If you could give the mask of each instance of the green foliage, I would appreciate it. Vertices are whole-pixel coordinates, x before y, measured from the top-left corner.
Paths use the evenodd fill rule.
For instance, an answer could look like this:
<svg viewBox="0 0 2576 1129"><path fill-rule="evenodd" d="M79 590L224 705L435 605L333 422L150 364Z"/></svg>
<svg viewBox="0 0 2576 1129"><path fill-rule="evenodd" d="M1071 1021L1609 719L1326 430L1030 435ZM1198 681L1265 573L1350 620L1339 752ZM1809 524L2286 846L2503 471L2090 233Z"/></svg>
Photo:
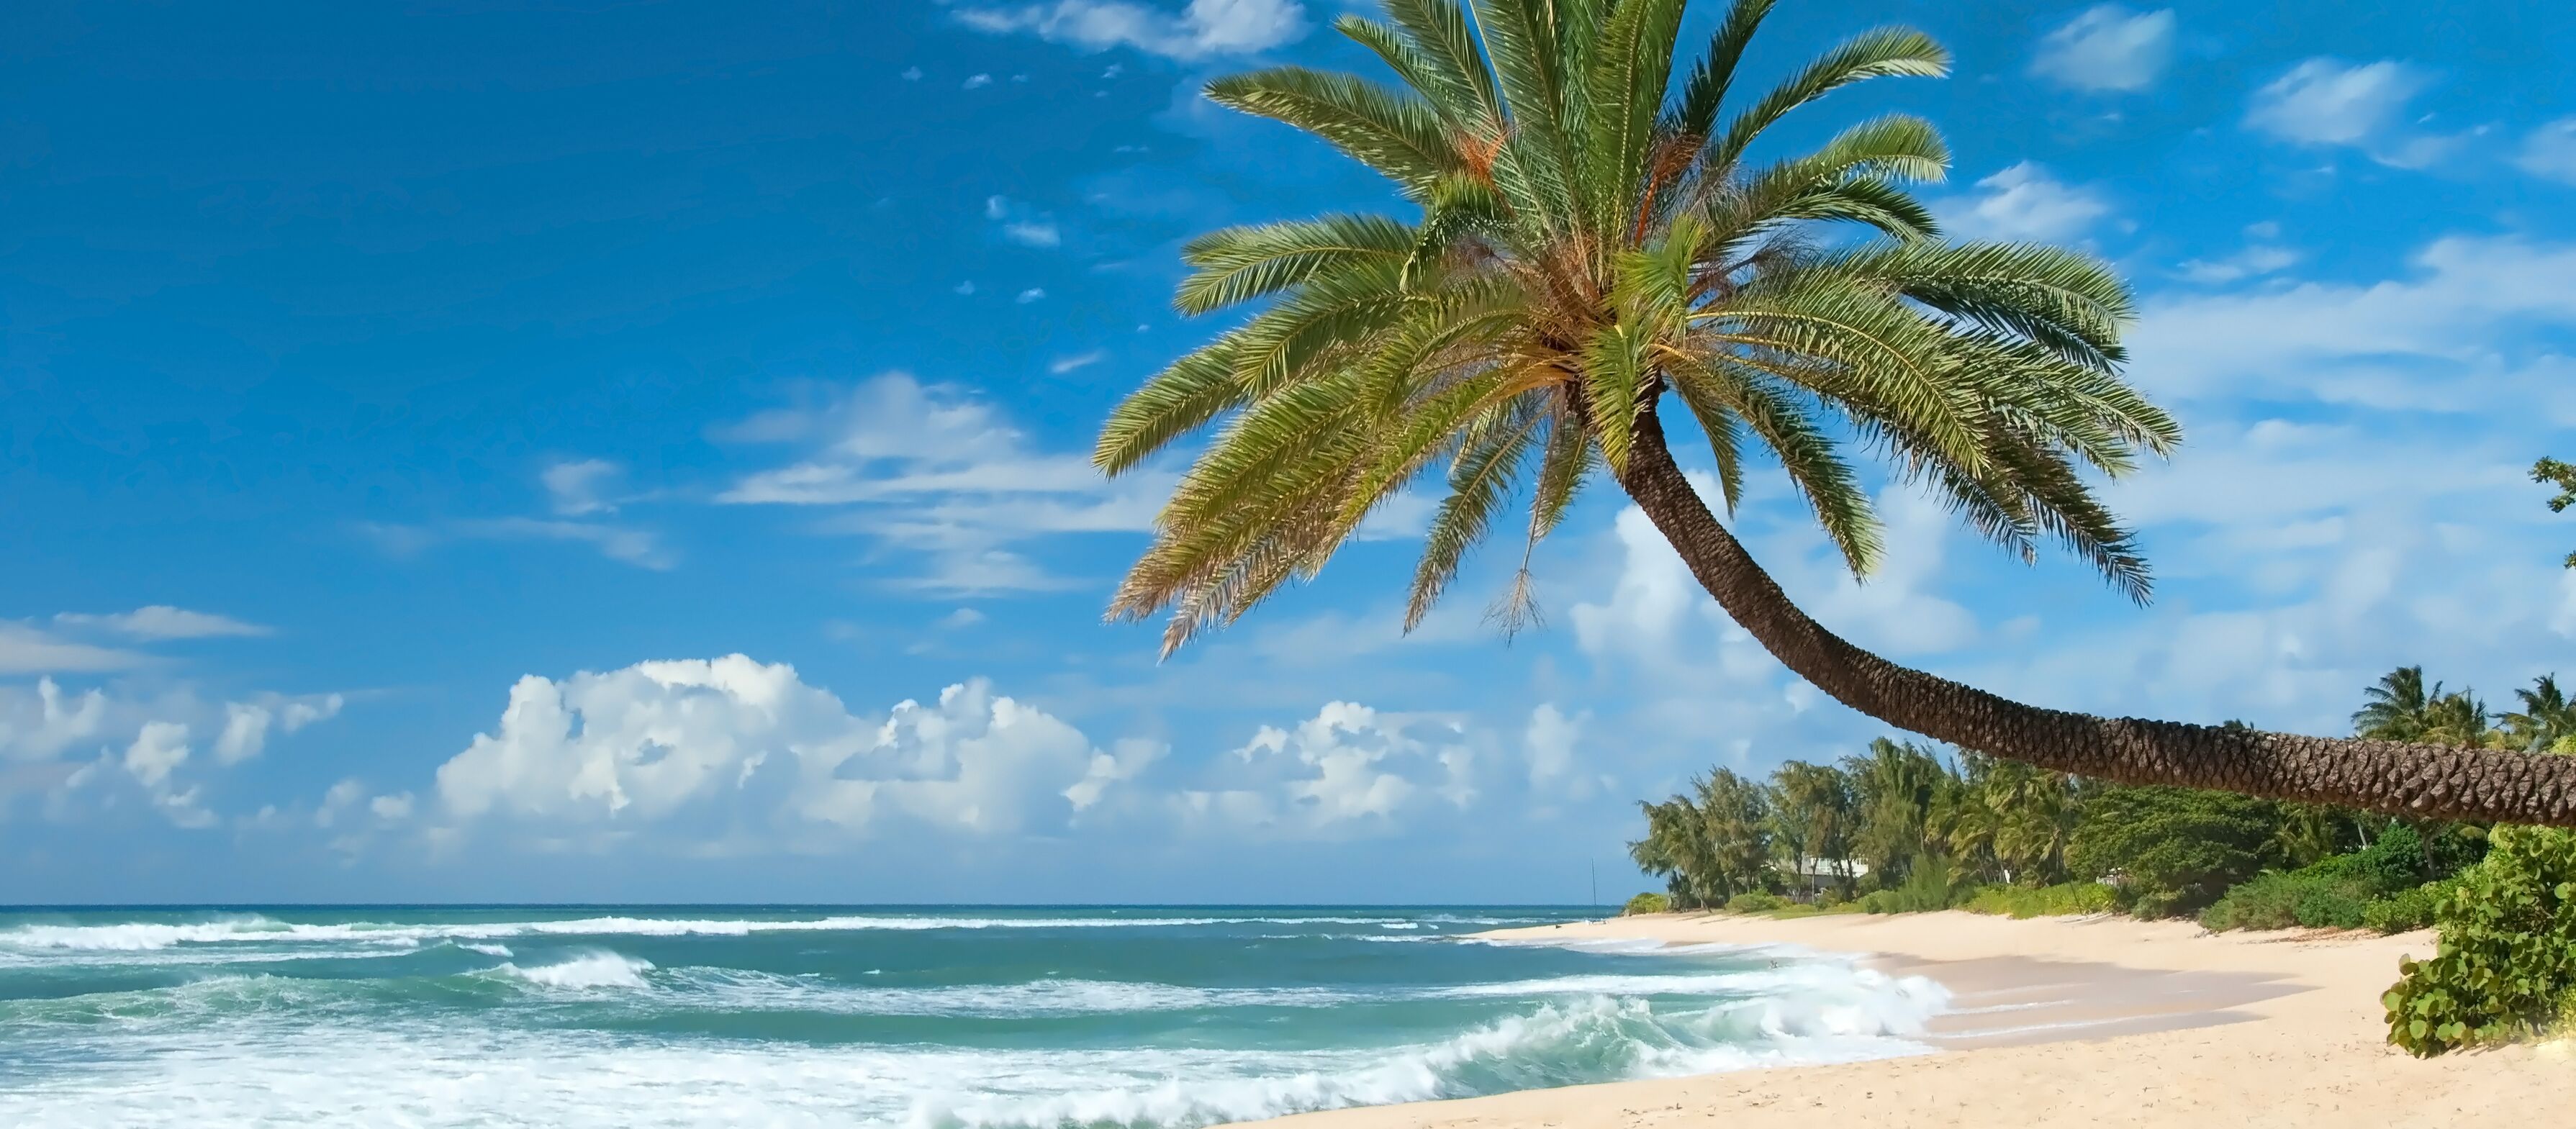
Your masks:
<svg viewBox="0 0 2576 1129"><path fill-rule="evenodd" d="M2066 850L2071 870L2080 878L2111 878L2122 903L2140 918L2192 914L2213 903L2231 887L2258 872L2268 861L2281 811L2276 803L2235 794L2164 786L2110 787L2091 799L2087 818L2077 827Z"/></svg>
<svg viewBox="0 0 2576 1129"><path fill-rule="evenodd" d="M2451 894L2457 885L2457 879L2446 879L2404 890L2373 900L2364 907L2362 924L2366 928L2382 934L2404 933L2433 926L2439 901Z"/></svg>
<svg viewBox="0 0 2576 1129"><path fill-rule="evenodd" d="M1788 899L1775 894L1760 892L1749 892L1735 895L1727 901L1724 908L1731 913L1745 914L1778 911L1793 905Z"/></svg>
<svg viewBox="0 0 2576 1129"><path fill-rule="evenodd" d="M2265 873L2234 887L2200 916L2201 923L2212 930L2377 927L2383 932L2400 932L2429 923L2430 904L2420 893L2426 880L2454 868L2442 864L2456 859L2463 847L2427 849L2425 839L2412 826L2392 826L2367 848L2326 858L2294 871ZM2445 832L2436 836L2435 843L2458 843L2462 837Z"/></svg>
<svg viewBox="0 0 2576 1129"><path fill-rule="evenodd" d="M2358 928L2365 923L2365 907L2377 892L2367 881L2322 873L2312 867L2295 871L2265 873L2236 886L2202 912L2199 923L2212 931L2284 929L2299 926L2318 928Z"/></svg>
<svg viewBox="0 0 2576 1129"><path fill-rule="evenodd" d="M1648 892L1635 895L1627 901L1622 910L1622 916L1671 912L1672 907L1668 895Z"/></svg>
<svg viewBox="0 0 2576 1129"><path fill-rule="evenodd" d="M1957 907L1969 912L2007 916L2018 919L2048 916L2071 916L2111 912L2116 907L2113 889L2096 881L2074 881L2042 887L1988 885L1979 888Z"/></svg>
<svg viewBox="0 0 2576 1129"><path fill-rule="evenodd" d="M1964 891L1950 880L1946 867L1932 859L1931 865L1916 865L1902 885L1876 891L1864 896L1857 904L1866 912L1876 914L1937 911L1952 908Z"/></svg>
<svg viewBox="0 0 2576 1129"><path fill-rule="evenodd" d="M2532 479L2537 483L2557 486L2560 492L2546 503L2553 513L2561 513L2576 503L2576 467L2552 458L2545 457L2537 461L2531 472ZM2570 553L2564 562L2568 568L2576 569L2576 553Z"/></svg>
<svg viewBox="0 0 2576 1129"><path fill-rule="evenodd" d="M2491 851L2482 862L2459 875L2449 891L2436 899L2435 923L2441 933L2438 953L2431 961L2403 961L2401 978L2384 996L2390 1041L2421 1057L2504 1039L2555 1021L2576 986L2576 831L2505 826L2495 831Z"/></svg>

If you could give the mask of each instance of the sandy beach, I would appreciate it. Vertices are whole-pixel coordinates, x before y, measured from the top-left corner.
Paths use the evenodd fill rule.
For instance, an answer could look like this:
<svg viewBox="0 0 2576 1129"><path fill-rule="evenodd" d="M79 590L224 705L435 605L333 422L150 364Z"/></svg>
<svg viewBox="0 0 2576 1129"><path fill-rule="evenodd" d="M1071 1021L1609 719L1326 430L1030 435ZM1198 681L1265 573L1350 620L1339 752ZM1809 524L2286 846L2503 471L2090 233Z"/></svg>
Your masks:
<svg viewBox="0 0 2576 1129"><path fill-rule="evenodd" d="M1923 1040L1935 1053L1910 1058L1572 1087L1451 1101L1344 1110L1280 1119L1301 1129L1575 1129L1651 1126L1803 1127L1869 1126L1875 1129L1987 1129L1993 1126L2453 1127L2496 1115L2553 1125L2576 1095L2576 1064L2558 1045L2508 1048L2419 1062L2386 1045L2378 996L2396 977L2399 958L2433 950L2430 932L2388 937L2303 932L2207 934L2191 923L2106 918L2021 920L1954 913L1797 919L1666 915L1503 931L1487 936L1520 940L1649 939L1675 944L1777 945L1864 955L1890 973L1928 976L1953 990L1953 1013L1936 1021Z"/></svg>

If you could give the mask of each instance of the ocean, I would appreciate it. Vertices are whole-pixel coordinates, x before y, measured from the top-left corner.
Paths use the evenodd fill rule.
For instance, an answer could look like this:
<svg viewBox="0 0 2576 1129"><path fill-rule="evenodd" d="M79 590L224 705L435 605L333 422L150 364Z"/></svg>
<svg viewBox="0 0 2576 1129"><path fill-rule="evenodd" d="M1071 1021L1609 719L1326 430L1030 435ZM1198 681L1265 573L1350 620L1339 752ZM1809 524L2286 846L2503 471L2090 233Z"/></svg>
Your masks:
<svg viewBox="0 0 2576 1129"><path fill-rule="evenodd" d="M1180 1129L1298 1112L1613 1080L1918 1053L1911 1036L1947 1002L1937 984L1879 974L1828 955L1765 950L1487 942L1469 933L1597 915L1578 909L1443 907L714 908L710 907L276 908L0 911L0 1124L13 1127L486 1126L899 1126L908 1129Z"/></svg>

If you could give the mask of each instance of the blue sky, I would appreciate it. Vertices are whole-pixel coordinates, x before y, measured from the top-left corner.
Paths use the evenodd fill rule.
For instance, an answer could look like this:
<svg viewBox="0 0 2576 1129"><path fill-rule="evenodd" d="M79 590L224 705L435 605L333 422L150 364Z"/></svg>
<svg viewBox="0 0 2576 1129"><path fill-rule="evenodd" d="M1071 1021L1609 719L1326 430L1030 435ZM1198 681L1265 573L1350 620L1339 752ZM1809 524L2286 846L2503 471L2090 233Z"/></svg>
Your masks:
<svg viewBox="0 0 2576 1129"><path fill-rule="evenodd" d="M1161 666L1153 628L1099 622L1170 468L1103 484L1083 464L1091 429L1123 389L1219 328L1169 313L1178 242L1214 225L1390 205L1386 192L1322 147L1195 99L1207 77L1271 60L1364 69L1366 55L1329 30L1333 0L926 0L867 4L14 5L0 17L0 847L0 902L511 900L947 901L1580 900L1597 862L1606 896L1643 885L1621 858L1635 808L1698 769L1841 756L1883 731L1800 685L1715 614L1636 515L1602 491L1538 555L1546 629L1507 645L1479 622L1511 554L1491 551L1415 637L1394 630L1410 527L1399 513L1309 586ZM1790 4L1755 49L1766 74L1876 22L1922 25L1957 52L1958 74L1838 95L1781 132L1789 145L1887 107L1925 113L1947 128L1958 160L1933 202L1957 234L2078 243L2118 263L2142 294L2132 375L2190 429L2180 456L2109 489L2159 567L2157 604L2137 609L2061 558L2014 564L1898 489L1885 571L1855 586L1773 481L1738 523L1757 553L1831 626L1929 668L2069 708L2336 732L2371 678L2410 661L2498 701L2568 653L2576 588L2556 562L2576 541L2521 474L2535 456L2576 450L2576 83L2551 45L2576 41L2576 15L2524 3L2383 12L2346 5Z"/></svg>

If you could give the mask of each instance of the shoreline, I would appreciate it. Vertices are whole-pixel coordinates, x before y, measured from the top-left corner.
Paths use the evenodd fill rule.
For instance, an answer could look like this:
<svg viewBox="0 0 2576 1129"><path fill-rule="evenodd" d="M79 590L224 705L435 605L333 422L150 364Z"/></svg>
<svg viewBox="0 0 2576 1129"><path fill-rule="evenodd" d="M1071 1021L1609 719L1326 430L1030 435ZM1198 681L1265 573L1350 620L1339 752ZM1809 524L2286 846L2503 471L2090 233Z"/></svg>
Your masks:
<svg viewBox="0 0 2576 1129"><path fill-rule="evenodd" d="M1906 915L1834 915L1793 919L1672 914L1488 931L1485 940L1549 943L1650 940L1669 945L1781 946L1857 956L1888 974L1928 977L1952 991L1952 1008L1918 1037L1933 1053L1849 1063L1775 1067L1303 1114L1258 1124L1283 1129L1629 1129L1646 1126L1745 1126L1768 1129L1863 1125L1876 1129L1988 1129L1991 1125L2166 1126L2220 1118L2231 1127L2347 1129L2352 1125L2446 1128L2483 1114L2560 1108L2576 1087L2576 1064L2524 1045L2417 1061L2385 1043L2380 994L2396 977L2399 958L2433 951L2430 931L2388 937L2317 931L2209 934L2190 922L2144 922L2114 917L2013 919L1949 911Z"/></svg>

